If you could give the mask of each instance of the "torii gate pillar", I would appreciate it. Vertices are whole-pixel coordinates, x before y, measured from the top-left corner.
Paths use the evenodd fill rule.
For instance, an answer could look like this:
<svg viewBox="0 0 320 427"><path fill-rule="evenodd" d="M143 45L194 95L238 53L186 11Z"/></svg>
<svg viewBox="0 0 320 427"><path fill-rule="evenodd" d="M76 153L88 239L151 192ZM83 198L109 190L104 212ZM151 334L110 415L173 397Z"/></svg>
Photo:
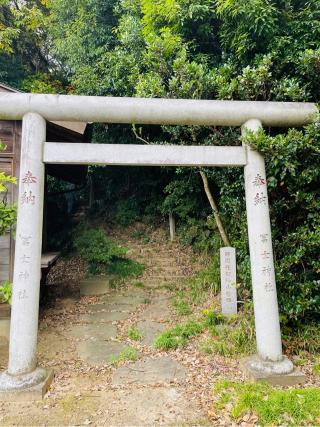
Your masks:
<svg viewBox="0 0 320 427"><path fill-rule="evenodd" d="M43 147L46 137L46 122L38 113L27 113L23 118L22 131L19 188L19 206L17 218L15 256L10 334L8 370L0 375L0 397L8 400L22 390L29 390L25 397L42 398L52 380L52 371L37 367L37 343L40 281L41 277L41 257L44 187L44 165L42 161Z"/></svg>
<svg viewBox="0 0 320 427"><path fill-rule="evenodd" d="M274 264L267 187L264 157L251 147L247 146L247 163L244 169L247 221L249 241L252 286L257 349L257 356L250 357L246 362L246 368L253 377L267 378L269 376L288 374L293 371L293 363L282 354L282 348ZM246 137L247 131L257 132L263 127L258 119L250 119L242 127L242 135Z"/></svg>

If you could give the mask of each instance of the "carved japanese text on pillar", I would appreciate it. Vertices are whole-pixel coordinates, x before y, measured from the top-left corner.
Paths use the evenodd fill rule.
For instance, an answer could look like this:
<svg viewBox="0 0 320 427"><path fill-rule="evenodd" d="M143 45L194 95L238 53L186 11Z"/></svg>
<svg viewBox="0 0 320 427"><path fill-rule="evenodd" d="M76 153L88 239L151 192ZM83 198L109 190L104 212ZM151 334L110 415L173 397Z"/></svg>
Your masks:
<svg viewBox="0 0 320 427"><path fill-rule="evenodd" d="M274 292L275 290L275 286L272 267L272 256L269 238L268 237L268 233L261 233L258 237L262 245L262 248L260 253L261 261L261 267L260 273L261 281L261 285L267 293ZM255 206L257 210L257 215L260 215L259 210L262 208L261 215L264 209L268 209L267 194L267 187L266 178L258 174L253 178L252 184L255 188L253 201Z"/></svg>
<svg viewBox="0 0 320 427"><path fill-rule="evenodd" d="M20 233L18 237L21 244L22 252L18 259L19 263L18 278L22 287L18 293L18 299L22 301L28 298L28 290L22 286L24 285L28 286L28 280L30 276L30 272L29 268L32 261L32 235L28 233ZM29 209L36 204L37 199L35 194L34 187L37 183L37 177L28 169L22 176L21 183L22 187L21 204L22 208Z"/></svg>

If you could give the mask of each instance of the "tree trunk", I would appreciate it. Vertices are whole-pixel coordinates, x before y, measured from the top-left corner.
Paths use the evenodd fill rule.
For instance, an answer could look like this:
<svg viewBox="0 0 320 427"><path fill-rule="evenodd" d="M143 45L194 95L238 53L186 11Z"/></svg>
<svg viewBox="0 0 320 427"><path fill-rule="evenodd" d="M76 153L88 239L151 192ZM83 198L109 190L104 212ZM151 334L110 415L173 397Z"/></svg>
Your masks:
<svg viewBox="0 0 320 427"><path fill-rule="evenodd" d="M221 219L218 211L217 206L213 198L209 187L208 180L206 175L203 171L199 171L203 182L204 188L206 194L210 204L213 211L214 217L219 231L222 239L225 246L231 246L228 237L226 233Z"/></svg>
<svg viewBox="0 0 320 427"><path fill-rule="evenodd" d="M169 222L170 236L170 240L172 243L175 239L175 218L173 214L171 213L169 213Z"/></svg>

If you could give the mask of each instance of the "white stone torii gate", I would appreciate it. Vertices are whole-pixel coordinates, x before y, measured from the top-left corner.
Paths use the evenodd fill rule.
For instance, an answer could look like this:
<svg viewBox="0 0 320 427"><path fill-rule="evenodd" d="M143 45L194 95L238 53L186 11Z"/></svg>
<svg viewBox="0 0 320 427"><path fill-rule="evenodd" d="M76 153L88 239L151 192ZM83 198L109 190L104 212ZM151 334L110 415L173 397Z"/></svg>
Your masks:
<svg viewBox="0 0 320 427"><path fill-rule="evenodd" d="M257 132L262 126L300 126L311 122L318 110L314 103L290 103L268 102L150 99L28 94L0 94L0 120L23 120L22 135L18 209L9 355L8 370L0 375L0 399L13 393L42 388L42 392L48 384L48 372L43 368L37 367L37 344L42 228L44 184L44 163L63 164L142 165L163 166L244 166L245 188L257 347L257 354L247 362L250 369L261 374L290 374L293 369L292 363L282 354L282 350L274 267L265 168L263 156L247 145L236 147L193 146L160 146L50 143L46 142L46 121L77 121L115 123L229 126L242 126L242 135L249 131Z"/></svg>

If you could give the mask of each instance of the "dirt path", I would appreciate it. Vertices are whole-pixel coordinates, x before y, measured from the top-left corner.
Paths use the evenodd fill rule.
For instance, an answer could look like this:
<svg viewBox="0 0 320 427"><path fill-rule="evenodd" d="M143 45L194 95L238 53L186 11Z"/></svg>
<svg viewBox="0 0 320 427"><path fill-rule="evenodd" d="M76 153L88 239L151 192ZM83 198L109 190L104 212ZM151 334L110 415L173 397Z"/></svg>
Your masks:
<svg viewBox="0 0 320 427"><path fill-rule="evenodd" d="M202 265L191 251L183 250L176 244L168 244L161 231L130 237L128 230L124 233L114 232L114 238L129 248L129 257L139 261L147 266L144 276L118 289L111 289L106 279L94 284L94 292L87 291L94 282L81 283L82 292L97 295L73 296L59 298L54 305L42 314L39 333L39 364L54 368L55 377L49 392L41 403L0 403L0 425L152 425L156 424L173 425L210 425L207 408L210 397L212 376L221 374L226 369L221 359L221 367L199 352L190 344L186 349L167 352L159 352L153 345L156 335L177 321L171 307L172 287L176 281L191 275ZM63 263L67 264L66 270L75 291L82 273L78 262L71 258ZM59 278L59 269L53 274Z"/></svg>

